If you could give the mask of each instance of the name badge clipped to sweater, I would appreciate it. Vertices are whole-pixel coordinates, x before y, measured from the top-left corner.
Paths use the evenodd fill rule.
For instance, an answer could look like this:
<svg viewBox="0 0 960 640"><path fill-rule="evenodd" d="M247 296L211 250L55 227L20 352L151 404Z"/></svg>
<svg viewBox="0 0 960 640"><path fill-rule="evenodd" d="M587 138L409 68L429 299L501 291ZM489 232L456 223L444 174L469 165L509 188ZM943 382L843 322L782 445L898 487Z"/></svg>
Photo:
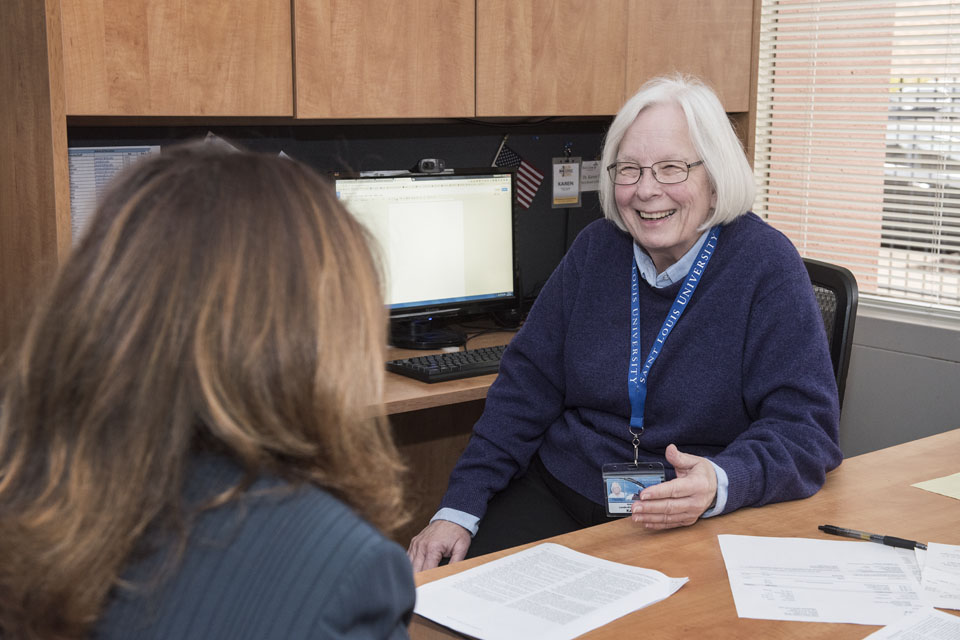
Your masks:
<svg viewBox="0 0 960 640"><path fill-rule="evenodd" d="M721 227L717 225L711 229L689 271L686 279L679 291L642 367L639 358L640 337L639 276L636 262L632 260L631 297L631 331L629 367L627 383L631 406L631 417L628 427L634 450L634 459L632 463L608 463L601 466L606 498L607 515L612 516L622 516L632 513L632 503L646 487L663 482L665 477L663 464L658 462L639 462L639 446L644 427L644 408L650 371L672 330L679 320L699 283L716 247Z"/></svg>
<svg viewBox="0 0 960 640"><path fill-rule="evenodd" d="M640 462L638 463L614 463L604 464L602 471L606 498L606 510L608 516L625 516L631 513L633 501L639 499L640 492L647 487L663 482L665 478L664 465L658 462Z"/></svg>

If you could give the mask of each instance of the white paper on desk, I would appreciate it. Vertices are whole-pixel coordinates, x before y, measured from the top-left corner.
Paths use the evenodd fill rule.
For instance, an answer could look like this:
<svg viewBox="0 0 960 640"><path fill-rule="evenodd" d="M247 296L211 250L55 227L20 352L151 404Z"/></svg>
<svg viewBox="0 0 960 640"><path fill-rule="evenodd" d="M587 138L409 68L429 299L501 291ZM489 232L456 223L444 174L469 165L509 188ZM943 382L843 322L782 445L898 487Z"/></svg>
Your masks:
<svg viewBox="0 0 960 640"><path fill-rule="evenodd" d="M719 540L738 614L744 618L886 625L894 623L904 616L926 606L916 574L914 553L910 550L899 549L870 542L837 541L810 539L719 535Z"/></svg>
<svg viewBox="0 0 960 640"><path fill-rule="evenodd" d="M903 618L899 621L867 636L864 640L955 640L960 637L960 617L944 613L931 608L925 608Z"/></svg>
<svg viewBox="0 0 960 640"><path fill-rule="evenodd" d="M923 563L921 585L924 596L931 606L953 609L960 609L960 546L935 543L931 542L928 546Z"/></svg>
<svg viewBox="0 0 960 640"><path fill-rule="evenodd" d="M564 640L576 637L629 613L669 597L687 582L687 578L671 578L657 571L612 562L577 552L558 544L544 543L446 578L418 587L415 613L462 633L484 640L498 640L536 638L540 640Z"/></svg>

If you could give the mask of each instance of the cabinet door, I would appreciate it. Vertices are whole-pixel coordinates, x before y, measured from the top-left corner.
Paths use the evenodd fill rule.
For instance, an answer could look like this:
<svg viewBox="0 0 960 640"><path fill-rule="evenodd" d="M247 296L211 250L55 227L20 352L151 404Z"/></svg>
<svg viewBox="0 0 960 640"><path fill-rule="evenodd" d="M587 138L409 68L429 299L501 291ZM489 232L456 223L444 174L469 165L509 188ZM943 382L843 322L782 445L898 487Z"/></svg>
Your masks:
<svg viewBox="0 0 960 640"><path fill-rule="evenodd" d="M289 0L246 0L231 2L208 0L61 0L64 68L68 115L289 116L293 114L291 17Z"/></svg>
<svg viewBox="0 0 960 640"><path fill-rule="evenodd" d="M296 116L302 118L464 117L474 116L474 54L475 0L295 0Z"/></svg>
<svg viewBox="0 0 960 640"><path fill-rule="evenodd" d="M749 110L752 50L753 0L630 0L629 23L629 39L626 92L629 97L647 80L654 76L670 72L682 72L699 76L716 91L727 112L744 112Z"/></svg>
<svg viewBox="0 0 960 640"><path fill-rule="evenodd" d="M616 113L623 101L627 43L627 0L545 0L527 1L505 0L477 0L477 116L605 115Z"/></svg>

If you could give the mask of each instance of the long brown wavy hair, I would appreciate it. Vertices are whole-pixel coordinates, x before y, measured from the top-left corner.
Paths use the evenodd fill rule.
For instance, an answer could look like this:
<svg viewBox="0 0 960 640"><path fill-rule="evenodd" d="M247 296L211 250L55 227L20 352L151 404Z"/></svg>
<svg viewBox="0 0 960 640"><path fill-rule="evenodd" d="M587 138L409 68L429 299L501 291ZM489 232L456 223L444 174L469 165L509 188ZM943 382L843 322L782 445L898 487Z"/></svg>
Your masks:
<svg viewBox="0 0 960 640"><path fill-rule="evenodd" d="M188 461L200 442L213 444L245 468L246 478L220 501L235 499L258 474L278 474L293 483L311 483L326 488L383 531L392 531L407 519L401 493L402 466L380 407L386 320L377 264L364 229L343 209L325 180L298 162L273 156L224 152L196 143L168 150L134 167L112 188L32 318L18 347L7 352L0 380L0 636L7 638L79 638L88 633L99 617L131 554L147 531L165 523L190 521L180 498ZM371 467L382 481L368 483Z"/></svg>

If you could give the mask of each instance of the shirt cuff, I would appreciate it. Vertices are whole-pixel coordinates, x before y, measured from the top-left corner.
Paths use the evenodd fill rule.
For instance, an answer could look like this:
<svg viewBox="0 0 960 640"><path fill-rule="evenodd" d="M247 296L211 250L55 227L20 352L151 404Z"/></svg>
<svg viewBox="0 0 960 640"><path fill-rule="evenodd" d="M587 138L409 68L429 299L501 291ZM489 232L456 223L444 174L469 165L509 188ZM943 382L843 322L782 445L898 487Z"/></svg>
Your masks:
<svg viewBox="0 0 960 640"><path fill-rule="evenodd" d="M479 518L468 513L451 508L441 508L430 520L431 523L436 520L444 520L452 522L461 526L468 530L472 536L477 534L479 522Z"/></svg>
<svg viewBox="0 0 960 640"><path fill-rule="evenodd" d="M702 514L700 518L708 518L722 513L725 507L728 495L729 481L726 472L719 466L711 460L709 460L715 471L717 479L717 492L715 505Z"/></svg>

